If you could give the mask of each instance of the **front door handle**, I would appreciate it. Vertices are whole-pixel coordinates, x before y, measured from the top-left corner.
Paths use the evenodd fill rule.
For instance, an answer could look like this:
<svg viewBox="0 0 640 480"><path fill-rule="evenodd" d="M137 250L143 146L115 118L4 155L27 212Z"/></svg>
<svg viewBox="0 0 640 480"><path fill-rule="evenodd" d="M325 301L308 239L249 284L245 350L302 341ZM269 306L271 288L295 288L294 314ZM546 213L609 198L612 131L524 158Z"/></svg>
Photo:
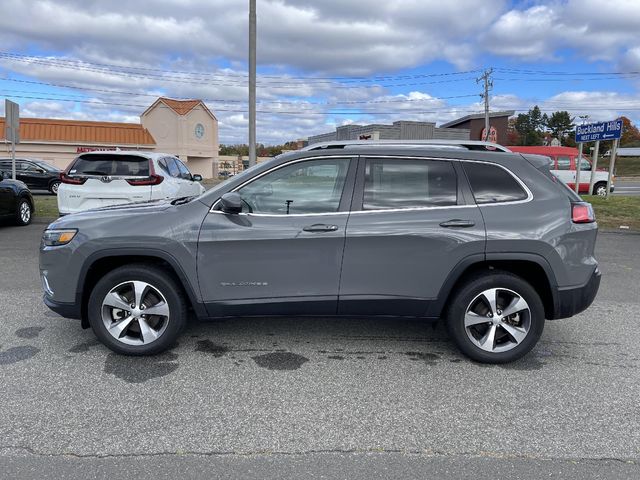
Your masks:
<svg viewBox="0 0 640 480"><path fill-rule="evenodd" d="M453 219L451 220L440 223L441 228L442 227L449 228L467 228L475 226L474 222L470 220Z"/></svg>
<svg viewBox="0 0 640 480"><path fill-rule="evenodd" d="M303 227L303 230L307 232L329 232L338 230L338 225L316 224L315 224L307 226Z"/></svg>

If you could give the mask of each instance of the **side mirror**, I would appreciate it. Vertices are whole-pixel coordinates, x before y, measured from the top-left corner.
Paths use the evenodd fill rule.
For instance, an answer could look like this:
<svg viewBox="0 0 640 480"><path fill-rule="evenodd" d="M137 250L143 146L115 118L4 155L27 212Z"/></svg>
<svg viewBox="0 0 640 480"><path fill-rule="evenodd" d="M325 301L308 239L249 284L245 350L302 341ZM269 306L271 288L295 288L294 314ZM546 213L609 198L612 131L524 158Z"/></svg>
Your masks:
<svg viewBox="0 0 640 480"><path fill-rule="evenodd" d="M204 179L203 178L200 174L196 174L192 175L192 180L195 181L200 182Z"/></svg>
<svg viewBox="0 0 640 480"><path fill-rule="evenodd" d="M221 206L224 213L232 214L236 214L242 212L242 200L240 194L236 192L228 192L221 197Z"/></svg>

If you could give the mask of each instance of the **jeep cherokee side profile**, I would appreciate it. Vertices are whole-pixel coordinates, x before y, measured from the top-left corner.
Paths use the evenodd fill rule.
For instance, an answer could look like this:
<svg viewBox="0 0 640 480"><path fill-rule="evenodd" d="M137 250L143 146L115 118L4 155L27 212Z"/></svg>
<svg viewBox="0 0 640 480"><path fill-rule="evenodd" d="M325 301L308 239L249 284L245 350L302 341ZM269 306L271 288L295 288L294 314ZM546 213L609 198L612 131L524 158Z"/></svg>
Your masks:
<svg viewBox="0 0 640 480"><path fill-rule="evenodd" d="M192 310L199 319L246 316L355 316L398 316L445 320L449 334L463 353L476 361L498 363L513 361L531 350L542 334L545 320L570 317L590 306L597 292L601 276L594 255L597 227L591 206L552 176L546 157L431 146L351 145L290 153L253 167L196 198L104 208L60 218L45 230L39 256L45 305L63 316L81 319L107 347L122 354L141 355L160 353L174 343Z"/></svg>

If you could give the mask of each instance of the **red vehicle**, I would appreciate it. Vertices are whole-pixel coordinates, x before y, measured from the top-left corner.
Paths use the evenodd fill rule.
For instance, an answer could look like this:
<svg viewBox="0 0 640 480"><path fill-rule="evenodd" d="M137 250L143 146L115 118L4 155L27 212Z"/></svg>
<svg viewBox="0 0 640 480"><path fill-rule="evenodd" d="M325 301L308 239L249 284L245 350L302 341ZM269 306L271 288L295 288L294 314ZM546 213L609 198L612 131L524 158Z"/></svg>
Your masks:
<svg viewBox="0 0 640 480"><path fill-rule="evenodd" d="M542 155L548 156L553 160L552 173L571 188L575 190L576 174L576 161L578 157L578 149L570 147L532 146L509 146L508 148L513 152ZM590 161L583 156L581 162L581 169L579 193L589 193L589 188L592 166ZM592 194L602 196L606 195L606 189L608 174L607 169L597 169ZM615 191L612 177L611 192Z"/></svg>

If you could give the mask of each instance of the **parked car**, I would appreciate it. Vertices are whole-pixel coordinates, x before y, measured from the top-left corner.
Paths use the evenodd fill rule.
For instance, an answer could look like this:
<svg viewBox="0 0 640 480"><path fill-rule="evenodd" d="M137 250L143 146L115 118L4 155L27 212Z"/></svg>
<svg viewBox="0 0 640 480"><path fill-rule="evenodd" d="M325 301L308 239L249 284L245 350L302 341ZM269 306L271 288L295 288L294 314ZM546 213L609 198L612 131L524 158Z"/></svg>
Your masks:
<svg viewBox="0 0 640 480"><path fill-rule="evenodd" d="M424 146L338 145L329 149L289 153L252 167L195 199L112 207L58 219L45 230L39 256L45 305L65 317L80 318L106 346L119 353L134 355L156 354L172 346L185 325L190 308L200 318L283 315L352 316L403 316L444 320L453 339L463 353L479 362L502 363L520 358L536 345L547 319L569 318L590 306L598 290L601 275L594 254L597 230L592 207L549 173L547 157Z"/></svg>
<svg viewBox="0 0 640 480"><path fill-rule="evenodd" d="M575 189L576 177L576 167L579 154L578 149L569 147L531 146L508 146L509 149L514 152L544 155L552 159L552 173L572 189ZM584 157L581 158L581 170L579 192L588 194L589 190L592 166L591 161ZM595 173L595 180L592 195L606 196L606 191L608 175L608 170L604 169L598 169ZM613 178L610 191L613 192L615 187Z"/></svg>
<svg viewBox="0 0 640 480"><path fill-rule="evenodd" d="M36 190L47 190L56 195L60 184L60 169L48 163L41 160L31 159L16 159L16 179L21 181L26 184L28 188ZM12 171L12 159L0 159L0 171L7 172L11 177Z"/></svg>
<svg viewBox="0 0 640 480"><path fill-rule="evenodd" d="M59 189L58 202L58 211L63 215L106 206L127 204L155 200L169 200L182 197L196 196L205 192L204 187L199 183L203 178L199 175L192 175L187 167L177 158L168 154L131 151L116 151L112 152L91 152L82 154L76 158L60 176L62 183Z"/></svg>
<svg viewBox="0 0 640 480"><path fill-rule="evenodd" d="M32 195L27 186L22 182L18 180L12 180L6 172L0 170L0 219L4 220L9 219L22 226L30 224L35 209Z"/></svg>

